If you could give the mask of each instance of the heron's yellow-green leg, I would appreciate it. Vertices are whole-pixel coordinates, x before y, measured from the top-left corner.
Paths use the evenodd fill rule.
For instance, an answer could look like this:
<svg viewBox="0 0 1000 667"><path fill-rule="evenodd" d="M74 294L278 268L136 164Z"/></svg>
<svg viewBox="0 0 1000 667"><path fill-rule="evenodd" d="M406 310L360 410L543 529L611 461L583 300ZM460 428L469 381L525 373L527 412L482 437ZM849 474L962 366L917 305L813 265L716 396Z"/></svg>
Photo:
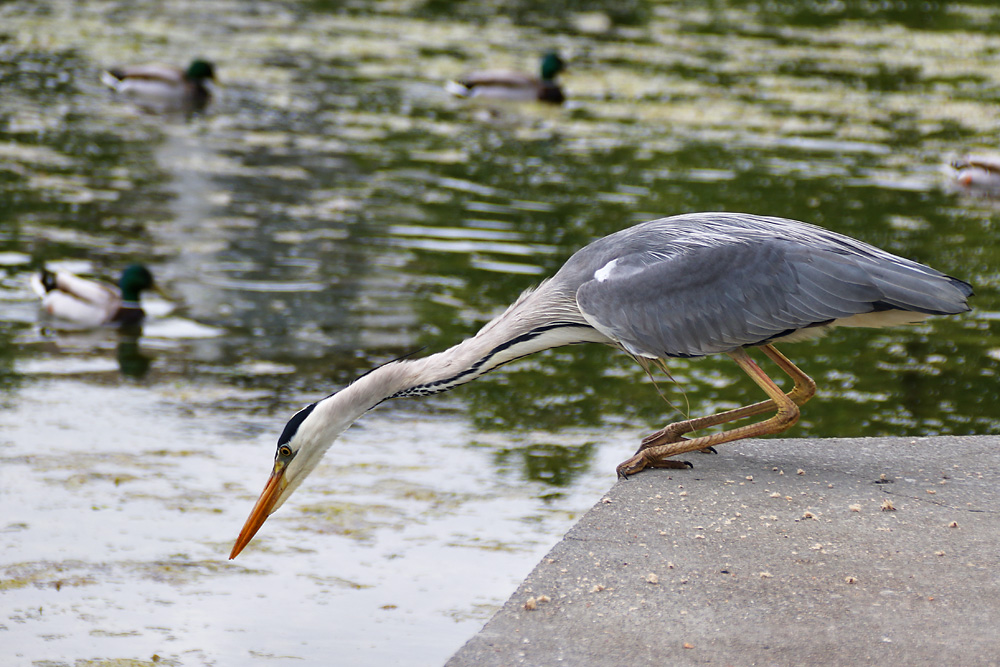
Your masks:
<svg viewBox="0 0 1000 667"><path fill-rule="evenodd" d="M692 431L717 425L760 414L777 408L773 400L768 399L754 404L715 414L673 423L643 438L637 454L646 448L685 440L681 436ZM815 395L816 385L814 381L777 350L772 344L759 346L763 352L794 381L794 387L785 395L800 407ZM687 467L682 465L666 467Z"/></svg>
<svg viewBox="0 0 1000 667"><path fill-rule="evenodd" d="M790 361L771 344L759 346L765 354L794 381L794 388L786 395L799 406L803 405L816 394L816 382Z"/></svg>
<svg viewBox="0 0 1000 667"><path fill-rule="evenodd" d="M763 404L771 403L776 409L776 414L766 420L734 428L723 432L646 447L617 467L618 476L626 477L648 467L678 467L663 460L675 455L702 449L740 439L782 432L793 425L799 418L799 408L795 401L780 388L749 356L744 349L740 348L727 353L771 399ZM767 408L757 408L755 404L729 413L752 409L756 411L742 414L746 417L763 411ZM799 393L800 398L809 394L808 386ZM789 361L778 354L784 364L794 367Z"/></svg>

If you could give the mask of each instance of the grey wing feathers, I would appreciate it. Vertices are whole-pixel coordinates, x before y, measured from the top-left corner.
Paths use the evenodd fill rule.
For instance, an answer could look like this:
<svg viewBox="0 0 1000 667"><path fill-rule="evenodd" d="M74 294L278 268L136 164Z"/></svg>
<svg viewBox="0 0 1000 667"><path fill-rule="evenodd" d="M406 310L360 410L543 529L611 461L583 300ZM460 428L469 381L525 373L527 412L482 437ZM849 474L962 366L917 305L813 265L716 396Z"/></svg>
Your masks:
<svg viewBox="0 0 1000 667"><path fill-rule="evenodd" d="M928 275L923 275L913 272L887 271L879 267L871 270L872 282L885 292L883 303L894 308L936 315L953 314L969 310L964 299L972 295L972 288L968 283L934 271L930 274L935 280L928 279ZM956 293L961 297L960 302L962 307L956 307Z"/></svg>
<svg viewBox="0 0 1000 667"><path fill-rule="evenodd" d="M972 292L968 284L862 243L839 245L839 240L852 240L832 234L835 243L803 243L801 239L762 238L684 245L669 252L642 250L619 256L611 266L599 267L593 280L583 281L577 292L577 302L588 321L601 331L622 343L630 352L646 356L702 356L777 339L801 329L829 324L845 317L886 310L900 310L931 314L958 313L969 309L964 300Z"/></svg>

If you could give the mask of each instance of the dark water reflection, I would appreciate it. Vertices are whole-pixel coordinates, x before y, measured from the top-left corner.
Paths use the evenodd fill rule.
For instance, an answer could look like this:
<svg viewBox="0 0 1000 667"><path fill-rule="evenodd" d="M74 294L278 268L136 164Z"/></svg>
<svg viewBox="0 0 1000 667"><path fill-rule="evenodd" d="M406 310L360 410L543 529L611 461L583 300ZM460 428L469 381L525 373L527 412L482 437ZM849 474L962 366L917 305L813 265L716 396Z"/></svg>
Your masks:
<svg viewBox="0 0 1000 667"><path fill-rule="evenodd" d="M165 386L178 382L232 389L201 417L220 421L240 414L272 416L275 434L292 407L339 387L374 365L416 350L439 351L467 336L591 239L645 219L698 210L748 211L808 220L922 261L975 283L975 313L892 331L847 330L785 350L820 382L820 399L810 404L793 436L981 434L999 431L996 206L951 192L943 166L956 154L995 146L1000 14L991 3L605 2L409 3L227 3L7 2L0 7L0 386L4 401L15 401L23 387L67 365L74 381L116 385L105 369L87 371L98 357L120 367L122 385ZM455 405L483 438L523 431L542 434L527 448L494 447L493 465L560 493L594 463L600 449L589 442L550 444L544 433L609 425L639 429L656 426L680 412L705 413L745 402L753 389L727 359L675 360L658 386L678 410L673 412L629 359L610 350L581 346L536 355L441 398L408 406L430 412ZM64 264L108 277L136 259L149 264L167 291L140 339L106 339L91 347L41 329L26 279L41 263ZM96 73L119 59L187 62L195 54L217 63L222 92L204 115L165 117L139 113L100 89ZM564 82L571 101L563 109L471 106L446 97L440 85L464 70L493 63L534 69L542 47L560 49L571 63Z"/></svg>
<svg viewBox="0 0 1000 667"><path fill-rule="evenodd" d="M993 312L992 207L948 193L938 170L947 152L977 143L982 128L948 112L922 116L927 93L988 104L992 85L983 69L891 63L893 39L879 36L879 20L915 28L969 26L963 14L932 5L840 3L838 12L821 4L770 3L765 11L736 1L705 13L636 2L605 16L635 43L582 34L571 19L594 7L509 8L514 23L578 35L566 47L581 54L568 85L576 89L569 109L472 109L445 98L437 88L440 77L479 58L456 43L434 48L432 39L388 50L394 12L366 13L347 5L302 5L354 24L358 58L330 51L304 26L299 42L258 43L281 14L251 13L218 18L206 37L239 26L247 42L214 45L226 74L222 96L206 116L164 119L127 110L96 88L87 44L40 50L23 47L9 34L2 63L4 173L2 250L31 257L6 268L6 289L18 299L24 273L41 263L84 257L97 272L109 273L129 258L155 264L182 314L227 332L201 349L214 379L217 366L263 361L292 365L295 376L241 378L283 395L291 382L325 392L371 365L420 348L436 351L463 337L589 240L642 219L695 210L746 210L809 220L953 272L977 283L979 311ZM849 375L850 391L829 390L796 432L799 436L993 431L994 320L973 316L893 333L845 332L793 352L817 377ZM558 427L610 418L659 423L664 411L635 368L599 349L551 353L458 391L481 428ZM686 381L681 385L696 413L738 400L741 390ZM815 28L859 19L872 20L857 31L878 46L869 55ZM180 348L153 369L198 377L200 364ZM739 22L738 37L772 49L743 62L741 49L722 49ZM723 360L701 360L697 372L715 374L725 386L739 377ZM458 3L452 20L501 11L487 3ZM630 95L632 80L615 90L615 77L626 69L648 92ZM426 2L412 15L446 23L440 8ZM675 22L690 48L670 50ZM695 365L676 361L677 378L690 379ZM4 324L13 341L30 322ZM878 395L892 417L861 401ZM29 13L16 2L7 11L23 20ZM901 414L897 398L919 394ZM424 75L414 49L438 75ZM600 90L585 85L589 77L606 77ZM602 375L601 392L583 391ZM887 349L917 353L886 359ZM34 355L30 344L8 354ZM922 34L901 34L919 46ZM696 105L693 118L676 109Z"/></svg>

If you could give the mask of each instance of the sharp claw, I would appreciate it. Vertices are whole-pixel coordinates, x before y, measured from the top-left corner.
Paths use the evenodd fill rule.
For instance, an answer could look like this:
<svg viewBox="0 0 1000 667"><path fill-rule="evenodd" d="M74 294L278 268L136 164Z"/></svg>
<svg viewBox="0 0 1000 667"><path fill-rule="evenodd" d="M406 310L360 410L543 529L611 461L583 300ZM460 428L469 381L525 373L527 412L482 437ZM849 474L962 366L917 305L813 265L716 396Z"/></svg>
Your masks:
<svg viewBox="0 0 1000 667"><path fill-rule="evenodd" d="M642 457L637 455L623 462L617 466L616 470L618 477L627 480L630 474L633 474L641 471L647 464L643 461Z"/></svg>

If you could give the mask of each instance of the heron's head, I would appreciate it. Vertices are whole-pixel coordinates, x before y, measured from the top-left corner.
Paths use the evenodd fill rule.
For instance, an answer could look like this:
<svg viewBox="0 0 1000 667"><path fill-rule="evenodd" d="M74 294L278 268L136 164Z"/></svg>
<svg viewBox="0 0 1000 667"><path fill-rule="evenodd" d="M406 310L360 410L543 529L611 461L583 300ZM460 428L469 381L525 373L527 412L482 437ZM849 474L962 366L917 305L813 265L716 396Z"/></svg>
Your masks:
<svg viewBox="0 0 1000 667"><path fill-rule="evenodd" d="M244 525L231 552L230 559L235 558L251 540L270 514L277 510L319 463L323 455L339 434L353 422L353 418L337 418L336 394L299 410L288 422L278 439L273 468L264 489Z"/></svg>

